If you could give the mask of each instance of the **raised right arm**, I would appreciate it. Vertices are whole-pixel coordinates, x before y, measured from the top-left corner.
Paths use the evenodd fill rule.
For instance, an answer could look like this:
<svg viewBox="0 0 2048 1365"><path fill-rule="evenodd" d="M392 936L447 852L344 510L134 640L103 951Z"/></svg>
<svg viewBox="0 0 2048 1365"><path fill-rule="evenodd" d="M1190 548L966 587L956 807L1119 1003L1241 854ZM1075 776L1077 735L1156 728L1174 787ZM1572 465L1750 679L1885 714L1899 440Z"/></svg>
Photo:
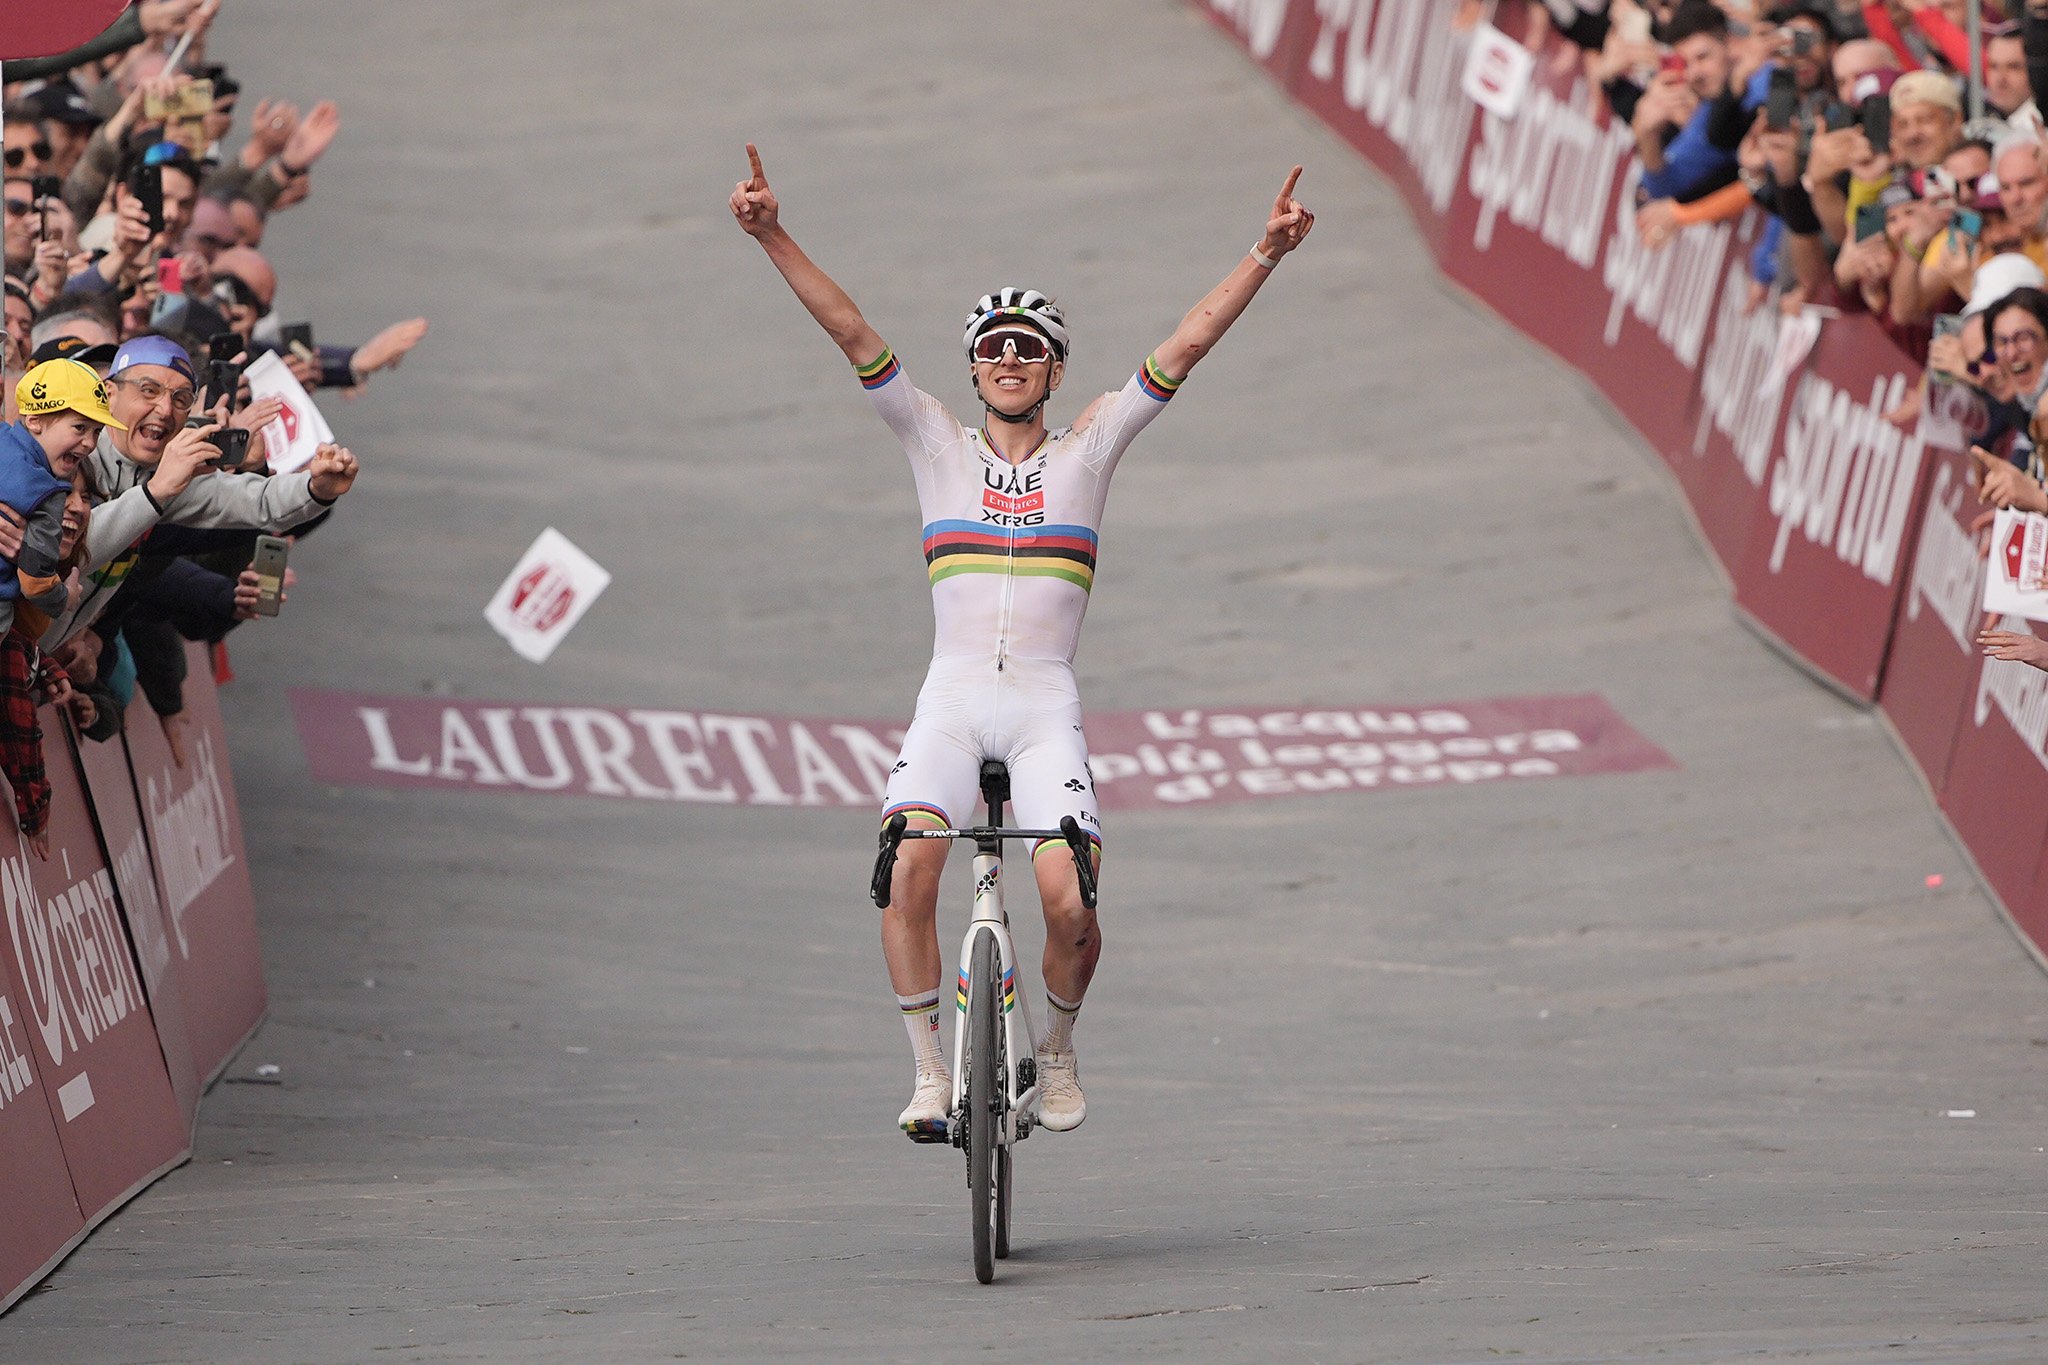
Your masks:
<svg viewBox="0 0 2048 1365"><path fill-rule="evenodd" d="M848 294L806 255L779 223L779 205L768 185L756 147L747 144L752 178L738 183L728 203L740 228L759 243L809 313L857 368L880 359L888 347L864 318Z"/></svg>

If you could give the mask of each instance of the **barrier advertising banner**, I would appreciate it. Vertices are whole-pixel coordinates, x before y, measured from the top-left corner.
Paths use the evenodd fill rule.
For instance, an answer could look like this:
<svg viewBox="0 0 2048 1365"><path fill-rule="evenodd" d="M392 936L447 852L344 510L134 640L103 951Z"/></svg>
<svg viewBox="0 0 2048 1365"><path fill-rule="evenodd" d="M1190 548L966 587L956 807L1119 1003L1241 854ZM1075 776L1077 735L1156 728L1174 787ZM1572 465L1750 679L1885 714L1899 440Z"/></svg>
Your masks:
<svg viewBox="0 0 2048 1365"><path fill-rule="evenodd" d="M85 1220L76 1200L49 1101L49 1091L38 1076L29 1039L30 1019L11 971L0 971L0 1155L0 1287L0 1310L6 1307L51 1265L83 1230Z"/></svg>
<svg viewBox="0 0 2048 1365"><path fill-rule="evenodd" d="M1911 553L1911 570L1891 643L1879 705L1938 801L1945 783L1965 709L1973 701L1980 660L1974 642L1980 626L1984 567L1972 525L1985 510L1972 493L1971 460L1949 451L1930 454L1930 476Z"/></svg>
<svg viewBox="0 0 2048 1365"><path fill-rule="evenodd" d="M172 930L160 894L125 749L118 739L105 743L85 741L75 746L89 801L140 967L149 1006L179 1105L190 1132L206 1077L195 1059L186 1021L186 998L192 983L181 979L182 961L172 946Z"/></svg>
<svg viewBox="0 0 2048 1365"><path fill-rule="evenodd" d="M2017 663L1981 662L1975 642L1983 577L1970 525L1978 510L1959 448L1965 392L1937 389L1926 417L1909 429L1886 419L1916 387L1922 369L1867 316L1809 307L1788 317L1751 282L1747 261L1765 220L1753 210L1735 221L1688 226L1654 247L1637 234L1636 207L1642 170L1629 130L1605 111L1574 49L1553 36L1538 52L1521 98L1482 109L1462 85L1477 28L1454 27L1455 6L1433 0L1195 0L1280 85L1353 145L1399 189L1444 273L1585 375L1668 463L1745 616L1839 691L1882 705L1893 729L2015 924L2039 951L2048 943L2048 748L2048 674ZM1529 4L1504 0L1489 9L1493 26L1518 41L1528 33Z"/></svg>
<svg viewBox="0 0 2048 1365"><path fill-rule="evenodd" d="M124 739L181 985L187 985L185 1022L198 1074L210 1078L227 1062L260 1021L267 1006L253 896L210 660L201 646L188 646L191 667L185 684L186 752L182 766L175 761L162 722L138 695L126 713Z"/></svg>
<svg viewBox="0 0 2048 1365"><path fill-rule="evenodd" d="M97 854L98 843L60 716L47 706L40 712L46 738L45 763L52 792L49 860L38 859L18 837L0 846L0 902L7 918L6 962L39 1076L52 1097L58 1133L79 1206L89 1221L189 1154L189 1133L168 1074L119 907L111 871Z"/></svg>

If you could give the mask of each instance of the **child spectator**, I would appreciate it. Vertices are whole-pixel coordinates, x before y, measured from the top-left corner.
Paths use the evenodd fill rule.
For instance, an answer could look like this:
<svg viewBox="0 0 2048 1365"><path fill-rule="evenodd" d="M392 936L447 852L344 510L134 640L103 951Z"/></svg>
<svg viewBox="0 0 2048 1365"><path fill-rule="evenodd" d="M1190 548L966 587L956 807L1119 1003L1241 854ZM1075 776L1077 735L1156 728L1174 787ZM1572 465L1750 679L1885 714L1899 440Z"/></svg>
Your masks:
<svg viewBox="0 0 2048 1365"><path fill-rule="evenodd" d="M41 733L33 690L41 664L33 636L14 628L17 604L24 601L46 616L63 614L70 594L58 573L65 508L81 463L94 450L103 426L120 427L109 410L104 385L89 366L62 358L34 366L15 387L20 420L0 428L0 502L26 519L21 550L0 584L0 716L0 767L13 791L20 829L40 858L47 858L50 789L42 764Z"/></svg>

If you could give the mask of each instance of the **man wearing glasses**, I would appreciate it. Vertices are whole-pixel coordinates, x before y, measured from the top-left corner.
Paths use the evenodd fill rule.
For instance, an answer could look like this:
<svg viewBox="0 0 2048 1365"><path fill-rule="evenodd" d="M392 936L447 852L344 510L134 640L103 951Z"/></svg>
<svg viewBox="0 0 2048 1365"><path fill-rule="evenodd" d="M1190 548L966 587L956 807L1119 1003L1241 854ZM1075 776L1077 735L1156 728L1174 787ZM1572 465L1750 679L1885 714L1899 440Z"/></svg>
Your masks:
<svg viewBox="0 0 2048 1365"><path fill-rule="evenodd" d="M306 470L278 476L215 473L205 467L221 453L208 439L214 426L186 427L195 399L194 369L184 349L166 338L146 335L122 344L108 372L110 408L127 432L106 431L91 460L98 485L110 500L95 511L87 542L89 570L107 563L138 541L157 522L192 527L282 531L314 519L348 491L359 468L354 456L341 446L324 446Z"/></svg>
<svg viewBox="0 0 2048 1365"><path fill-rule="evenodd" d="M1008 763L1016 818L1024 827L1053 828L1070 815L1086 829L1099 857L1100 833L1072 664L1096 564L1097 534L1112 473L1123 452L1243 311L1277 264L1309 232L1314 216L1292 197L1301 168L1295 166L1271 208L1263 235L1118 392L1095 398L1071 427L1048 432L1042 409L1063 380L1070 347L1064 314L1038 290L1006 288L981 298L968 317L964 338L971 381L987 416L983 427L968 430L935 398L911 385L895 357L845 292L801 251L783 228L758 155L749 145L751 178L738 184L728 203L740 227L758 242L807 310L841 349L910 459L924 521L924 548L936 619L935 653L899 760L888 779L884 812L940 829L971 823L983 758ZM902 845L882 926L883 950L917 1065L914 1096L898 1123L914 1140L944 1135L952 1085L939 1040L941 961L936 933L937 888L949 843L915 839ZM1073 1024L1102 947L1095 913L1082 905L1067 845L1047 840L1032 859L1047 923L1043 969L1051 1020L1037 1055L1041 1122L1054 1132L1076 1128L1086 1116L1072 1041Z"/></svg>

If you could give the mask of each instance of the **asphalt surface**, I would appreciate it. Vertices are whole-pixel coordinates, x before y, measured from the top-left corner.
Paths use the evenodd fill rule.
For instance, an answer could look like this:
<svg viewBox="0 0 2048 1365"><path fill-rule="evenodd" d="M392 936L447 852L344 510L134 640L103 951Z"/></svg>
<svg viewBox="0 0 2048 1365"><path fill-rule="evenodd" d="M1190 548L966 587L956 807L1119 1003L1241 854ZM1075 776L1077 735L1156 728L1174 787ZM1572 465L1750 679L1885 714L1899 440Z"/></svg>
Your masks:
<svg viewBox="0 0 2048 1365"><path fill-rule="evenodd" d="M1036 1358L1393 1360L2032 1359L2048 1353L2039 1270L2048 1215L2048 984L1993 914L1880 732L1741 630L1659 467L1562 369L1439 286L1395 196L1182 3L668 5L296 0L227 10L225 48L252 95L337 96L346 124L308 206L273 225L288 310L340 341L422 311L435 328L414 358L335 419L369 470L338 522L303 548L286 617L237 634L227 711L263 920L273 1014L228 1077L280 1065L282 1085L222 1084L205 1101L196 1159L132 1203L0 1324L5 1360L875 1358L992 1350ZM1078 332L1073 399L1116 385L1244 248L1295 160L1318 228L1121 468L1079 672L1092 707L1389 702L1596 691L1681 763L1676 771L1558 783L1358 795L1116 818L1108 836L1104 965L1078 1028L1089 1122L1020 1149L1016 1253L991 1288L972 1283L958 1154L907 1145L892 1127L910 1072L862 892L873 822L867 814L315 788L283 694L287 685L823 715L907 715L930 640L909 477L854 382L723 206L756 140L793 233L848 287L925 387L964 403L956 331L969 299L1012 280L1059 293ZM548 666L517 661L479 617L499 576L548 523L592 551L616 582Z"/></svg>

